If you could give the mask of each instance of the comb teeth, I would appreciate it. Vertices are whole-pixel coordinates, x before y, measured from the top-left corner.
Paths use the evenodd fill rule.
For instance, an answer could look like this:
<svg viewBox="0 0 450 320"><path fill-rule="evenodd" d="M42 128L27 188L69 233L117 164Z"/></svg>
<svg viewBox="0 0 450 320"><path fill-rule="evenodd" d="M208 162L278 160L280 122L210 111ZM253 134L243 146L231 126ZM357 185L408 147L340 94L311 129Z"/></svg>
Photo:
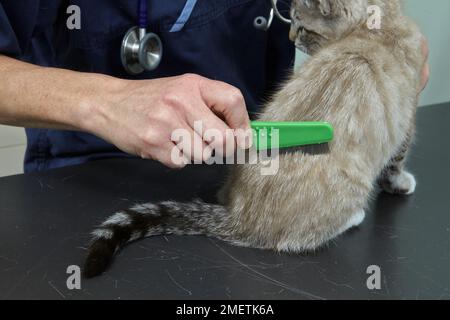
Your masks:
<svg viewBox="0 0 450 320"><path fill-rule="evenodd" d="M281 153L295 153L299 152L304 154L313 155L318 155L329 154L330 152L330 144L328 143L323 143L321 144L317 144L301 146L288 148L281 149Z"/></svg>
<svg viewBox="0 0 450 320"><path fill-rule="evenodd" d="M272 158L273 151L277 150L278 155L291 154L299 154L310 155L312 156L329 154L331 150L330 143L323 143L321 144L308 145L302 146L290 147L275 149L265 149L257 151L255 148L245 150L244 157L244 163L238 162L243 160L237 158L237 153L234 153L231 158L233 164L239 164L250 163L250 156L251 152L256 152L256 155L260 155L265 159Z"/></svg>
<svg viewBox="0 0 450 320"><path fill-rule="evenodd" d="M256 121L252 123L252 128L254 131L254 141L257 151L275 148L280 149L302 147L304 146L326 144L333 140L333 128L329 123L323 122L260 122ZM307 147L305 152L312 152L316 155L316 149L321 150L323 148L314 148L310 150ZM275 138L276 141L272 141L272 137ZM273 143L278 143L277 145L273 145Z"/></svg>

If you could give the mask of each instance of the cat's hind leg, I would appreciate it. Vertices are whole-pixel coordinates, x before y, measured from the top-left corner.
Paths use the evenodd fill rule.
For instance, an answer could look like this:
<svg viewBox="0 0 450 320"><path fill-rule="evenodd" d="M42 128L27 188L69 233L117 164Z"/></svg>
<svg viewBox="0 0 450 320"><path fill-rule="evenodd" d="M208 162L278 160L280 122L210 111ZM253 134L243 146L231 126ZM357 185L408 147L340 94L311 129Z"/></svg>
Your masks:
<svg viewBox="0 0 450 320"><path fill-rule="evenodd" d="M416 186L416 182L415 177L404 169L407 153L411 143L412 134L407 136L408 137L402 145L400 149L396 154L390 161L383 171L379 179L379 184L383 189L385 191L392 194L406 195L410 195L414 193Z"/></svg>
<svg viewBox="0 0 450 320"><path fill-rule="evenodd" d="M362 209L353 213L344 224L336 228L336 225L330 225L325 228L319 228L322 230L311 234L311 231L304 233L299 236L292 232L292 236L287 237L278 243L275 250L286 252L308 252L316 250L335 238L349 230L360 225L365 220L365 211Z"/></svg>

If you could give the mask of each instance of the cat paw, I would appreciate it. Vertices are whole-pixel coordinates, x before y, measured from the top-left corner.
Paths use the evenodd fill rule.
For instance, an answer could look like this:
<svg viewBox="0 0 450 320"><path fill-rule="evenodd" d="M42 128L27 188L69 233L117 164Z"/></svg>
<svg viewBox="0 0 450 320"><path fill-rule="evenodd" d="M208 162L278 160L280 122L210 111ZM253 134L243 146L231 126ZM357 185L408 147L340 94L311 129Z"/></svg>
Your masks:
<svg viewBox="0 0 450 320"><path fill-rule="evenodd" d="M346 222L344 226L341 227L338 233L339 234L341 234L352 228L357 227L364 221L365 217L365 211L361 209L352 215L350 219Z"/></svg>
<svg viewBox="0 0 450 320"><path fill-rule="evenodd" d="M363 222L366 215L365 211L361 209L362 210L357 211L347 222L342 228L342 232L344 232L350 229L358 226Z"/></svg>
<svg viewBox="0 0 450 320"><path fill-rule="evenodd" d="M413 194L416 188L416 182L415 178L410 172L402 171L401 173L387 177L383 178L380 182L381 187L387 192L391 194L400 195L409 195Z"/></svg>

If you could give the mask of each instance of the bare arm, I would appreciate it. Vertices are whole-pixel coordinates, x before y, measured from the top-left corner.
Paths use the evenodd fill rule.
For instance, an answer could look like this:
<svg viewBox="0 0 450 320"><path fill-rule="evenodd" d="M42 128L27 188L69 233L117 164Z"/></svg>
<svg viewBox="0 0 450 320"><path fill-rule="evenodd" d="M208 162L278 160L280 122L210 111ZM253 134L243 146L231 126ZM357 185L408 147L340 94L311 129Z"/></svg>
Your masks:
<svg viewBox="0 0 450 320"><path fill-rule="evenodd" d="M67 129L85 129L85 120L91 112L90 108L95 104L95 98L103 94L107 95L108 90L112 90L120 84L112 78L102 75L86 74L67 71L62 69L42 68L0 55L0 123L16 126L40 128Z"/></svg>
<svg viewBox="0 0 450 320"><path fill-rule="evenodd" d="M171 140L171 133L176 129L185 129L192 132L192 136L198 134L194 129L194 121L202 120L206 128L216 128L225 134L226 129L249 129L249 120L243 97L239 90L224 83L207 79L196 75L189 75L151 80L129 81L98 74L84 73L52 68L44 68L22 62L0 55L0 123L17 126L74 130L90 132L114 144L123 151L146 158L154 159L172 167L181 167L171 162L171 151L175 145ZM185 158L205 160L210 155L199 150L181 150ZM209 146L204 140L202 148L220 149L225 141L216 141Z"/></svg>

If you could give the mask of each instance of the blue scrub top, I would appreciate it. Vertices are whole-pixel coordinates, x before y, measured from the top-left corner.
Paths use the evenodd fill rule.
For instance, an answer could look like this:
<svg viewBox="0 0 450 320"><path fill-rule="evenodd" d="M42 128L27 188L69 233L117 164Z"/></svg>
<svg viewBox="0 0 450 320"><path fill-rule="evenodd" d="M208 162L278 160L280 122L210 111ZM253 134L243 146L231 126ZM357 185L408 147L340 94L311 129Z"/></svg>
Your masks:
<svg viewBox="0 0 450 320"><path fill-rule="evenodd" d="M209 78L224 81L239 88L243 92L250 114L258 110L263 101L292 70L295 57L295 48L288 38L288 26L276 20L268 32L256 30L252 24L257 16L268 16L270 9L270 0L198 0L185 24L174 29L174 24L179 21L188 0L149 0L149 29L160 36L164 47L164 57L158 70L135 76L128 75L121 64L120 53L122 39L127 30L138 23L138 0L0 0L0 53L38 65L64 68L78 71L101 73L128 79L147 79L179 75L186 73L196 73ZM30 172L83 163L87 161L126 155L110 144L92 135L80 132L37 129L27 129L28 146L25 159L25 171ZM81 8L81 30L68 30L66 22L70 15L65 12L70 4Z"/></svg>

